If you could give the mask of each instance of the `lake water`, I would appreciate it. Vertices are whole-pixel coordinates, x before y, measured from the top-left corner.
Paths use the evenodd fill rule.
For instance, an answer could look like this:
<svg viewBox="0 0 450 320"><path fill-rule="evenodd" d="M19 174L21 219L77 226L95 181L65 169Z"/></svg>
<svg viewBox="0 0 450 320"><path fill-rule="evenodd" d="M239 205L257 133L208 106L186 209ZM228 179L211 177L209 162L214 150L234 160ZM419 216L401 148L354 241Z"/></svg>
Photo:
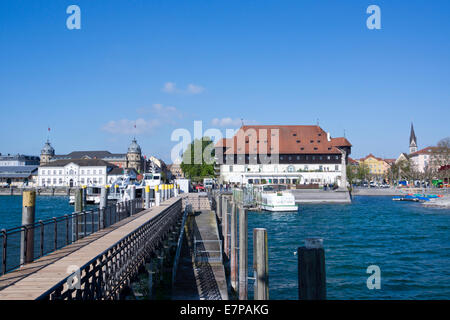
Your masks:
<svg viewBox="0 0 450 320"><path fill-rule="evenodd" d="M249 212L249 269L252 265L252 229L257 227L266 228L268 232L269 253L270 299L297 299L297 256L293 254L299 246L303 246L305 237L323 237L326 259L327 287L327 299L450 299L450 210L444 209L426 208L417 203L392 201L390 197L374 197L360 196L354 198L352 204L302 204L298 213ZM73 207L68 204L68 197L51 197L37 196L36 221L73 212ZM0 228L12 228L21 224L21 212L22 198L18 196L1 196L0 201ZM369 290L366 285L367 277L366 269L370 265L378 265L381 270L381 290ZM249 290L249 297L254 297L251 284Z"/></svg>
<svg viewBox="0 0 450 320"><path fill-rule="evenodd" d="M36 196L36 208L35 217L36 221L43 220L68 214L73 213L73 206L69 205L69 196ZM19 226L21 225L22 217L22 196L0 196L0 229L7 229Z"/></svg>
<svg viewBox="0 0 450 320"><path fill-rule="evenodd" d="M302 204L298 213L249 212L249 236L252 237L252 228L267 228L269 251L269 281L270 299L298 299L297 274L297 257L294 253L298 247L304 245L304 239L310 237L322 237L324 241L327 279L327 299L450 299L450 210L446 209L425 208L418 203L392 201L390 197L361 197L354 197L352 204ZM369 275L366 271L369 265L378 265L381 270L381 289L369 290L366 285ZM249 269L252 265L252 242L250 238L249 247ZM251 284L248 297L253 297L253 289Z"/></svg>

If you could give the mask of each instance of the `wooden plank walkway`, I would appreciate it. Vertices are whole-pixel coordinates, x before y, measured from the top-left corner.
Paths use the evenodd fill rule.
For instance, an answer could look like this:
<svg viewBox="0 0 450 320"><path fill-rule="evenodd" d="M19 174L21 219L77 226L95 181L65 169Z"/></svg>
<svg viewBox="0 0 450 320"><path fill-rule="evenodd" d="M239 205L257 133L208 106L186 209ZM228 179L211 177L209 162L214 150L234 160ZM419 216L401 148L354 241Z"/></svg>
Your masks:
<svg viewBox="0 0 450 320"><path fill-rule="evenodd" d="M5 275L0 278L0 300L32 300L36 299L55 285L70 275L68 268L73 265L80 267L91 260L129 234L173 204L180 200L182 196L165 200L160 206L145 210L131 217L125 219L108 228L104 229L86 237L68 246L62 248L50 254Z"/></svg>

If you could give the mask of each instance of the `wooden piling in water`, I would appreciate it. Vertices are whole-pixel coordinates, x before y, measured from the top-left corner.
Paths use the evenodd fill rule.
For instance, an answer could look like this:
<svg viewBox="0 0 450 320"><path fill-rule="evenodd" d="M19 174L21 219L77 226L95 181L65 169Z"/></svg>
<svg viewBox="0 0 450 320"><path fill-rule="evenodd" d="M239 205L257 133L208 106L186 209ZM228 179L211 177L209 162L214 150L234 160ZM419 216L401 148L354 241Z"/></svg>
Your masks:
<svg viewBox="0 0 450 320"><path fill-rule="evenodd" d="M238 289L238 265L237 252L238 236L238 232L237 223L238 225L237 216L237 207L234 201L231 204L230 229L231 239L230 249L231 251L230 266L230 274L231 284L236 293Z"/></svg>
<svg viewBox="0 0 450 320"><path fill-rule="evenodd" d="M85 209L83 200L85 192L83 191L86 189L80 188L76 188L75 193L74 212L81 212ZM82 231L82 224L83 218L80 216L72 220L73 225L72 229L73 231L72 235L73 239L73 241L78 240L78 238Z"/></svg>
<svg viewBox="0 0 450 320"><path fill-rule="evenodd" d="M34 228L30 227L35 223L35 212L36 192L33 190L23 192L22 218L22 225L25 226L25 230L22 231L21 236L21 244L20 261L21 265L32 262L34 258Z"/></svg>
<svg viewBox="0 0 450 320"><path fill-rule="evenodd" d="M247 210L241 206L239 206L239 300L248 300L248 229L248 225Z"/></svg>
<svg viewBox="0 0 450 320"><path fill-rule="evenodd" d="M228 198L224 197L223 201L222 218L222 230L224 246L224 251L225 255L229 258L229 232L228 234L229 228L229 223L228 216L229 218L228 209Z"/></svg>
<svg viewBox="0 0 450 320"><path fill-rule="evenodd" d="M107 189L104 185L101 189L100 202L99 206L99 210L100 216L99 214L100 224L100 228L104 229L106 225L105 220L107 203L108 195L108 187Z"/></svg>
<svg viewBox="0 0 450 320"><path fill-rule="evenodd" d="M255 275L255 283L254 300L269 300L269 281L268 258L268 251L267 234L267 230L263 228L255 228L253 231L253 246L254 250L253 261L253 267Z"/></svg>
<svg viewBox="0 0 450 320"><path fill-rule="evenodd" d="M298 260L298 294L300 300L326 300L326 283L325 260L325 255L322 243L322 239L307 239L305 247L299 247L297 252Z"/></svg>

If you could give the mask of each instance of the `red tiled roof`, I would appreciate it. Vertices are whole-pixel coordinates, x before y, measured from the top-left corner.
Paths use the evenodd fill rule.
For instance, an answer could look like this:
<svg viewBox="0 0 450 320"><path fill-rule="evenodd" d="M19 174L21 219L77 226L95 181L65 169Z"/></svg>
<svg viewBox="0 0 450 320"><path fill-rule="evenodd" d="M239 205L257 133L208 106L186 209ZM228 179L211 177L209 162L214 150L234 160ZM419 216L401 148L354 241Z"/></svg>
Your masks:
<svg viewBox="0 0 450 320"><path fill-rule="evenodd" d="M252 126L242 126L232 138L219 140L215 147L226 148L225 154L257 154L261 153L298 154L310 153L323 154L342 154L338 147L351 147L351 143L345 138L332 138L328 141L327 133L320 127L316 125L293 125L289 126L267 125L256 125ZM279 147L276 146L276 140L279 140Z"/></svg>
<svg viewBox="0 0 450 320"><path fill-rule="evenodd" d="M438 150L438 147L430 146L426 148L424 148L413 153L409 154L409 157L418 155L423 154L430 154Z"/></svg>

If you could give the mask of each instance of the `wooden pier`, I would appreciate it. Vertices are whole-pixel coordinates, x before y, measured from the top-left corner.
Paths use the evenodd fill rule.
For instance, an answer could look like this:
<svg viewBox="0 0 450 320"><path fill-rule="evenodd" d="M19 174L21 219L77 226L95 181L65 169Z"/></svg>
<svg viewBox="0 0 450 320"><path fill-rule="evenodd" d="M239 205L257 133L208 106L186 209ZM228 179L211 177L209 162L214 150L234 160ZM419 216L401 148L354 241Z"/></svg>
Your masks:
<svg viewBox="0 0 450 320"><path fill-rule="evenodd" d="M88 265L98 257L99 261L103 259L110 253L105 253L110 249L134 233L139 232L140 228L172 208L175 208L181 212L181 197L174 197L165 201L159 206L148 209L121 221L108 228L101 230L74 243L43 257L16 270L6 274L0 278L0 300L12 300L16 299L25 300L32 300L42 298L49 298L45 295L50 295L53 288L59 283L63 283L73 273L75 269ZM90 267L81 270L81 277L86 276ZM85 290L93 280L90 278L83 284ZM110 264L104 266L106 270ZM112 263L116 263L115 259Z"/></svg>

